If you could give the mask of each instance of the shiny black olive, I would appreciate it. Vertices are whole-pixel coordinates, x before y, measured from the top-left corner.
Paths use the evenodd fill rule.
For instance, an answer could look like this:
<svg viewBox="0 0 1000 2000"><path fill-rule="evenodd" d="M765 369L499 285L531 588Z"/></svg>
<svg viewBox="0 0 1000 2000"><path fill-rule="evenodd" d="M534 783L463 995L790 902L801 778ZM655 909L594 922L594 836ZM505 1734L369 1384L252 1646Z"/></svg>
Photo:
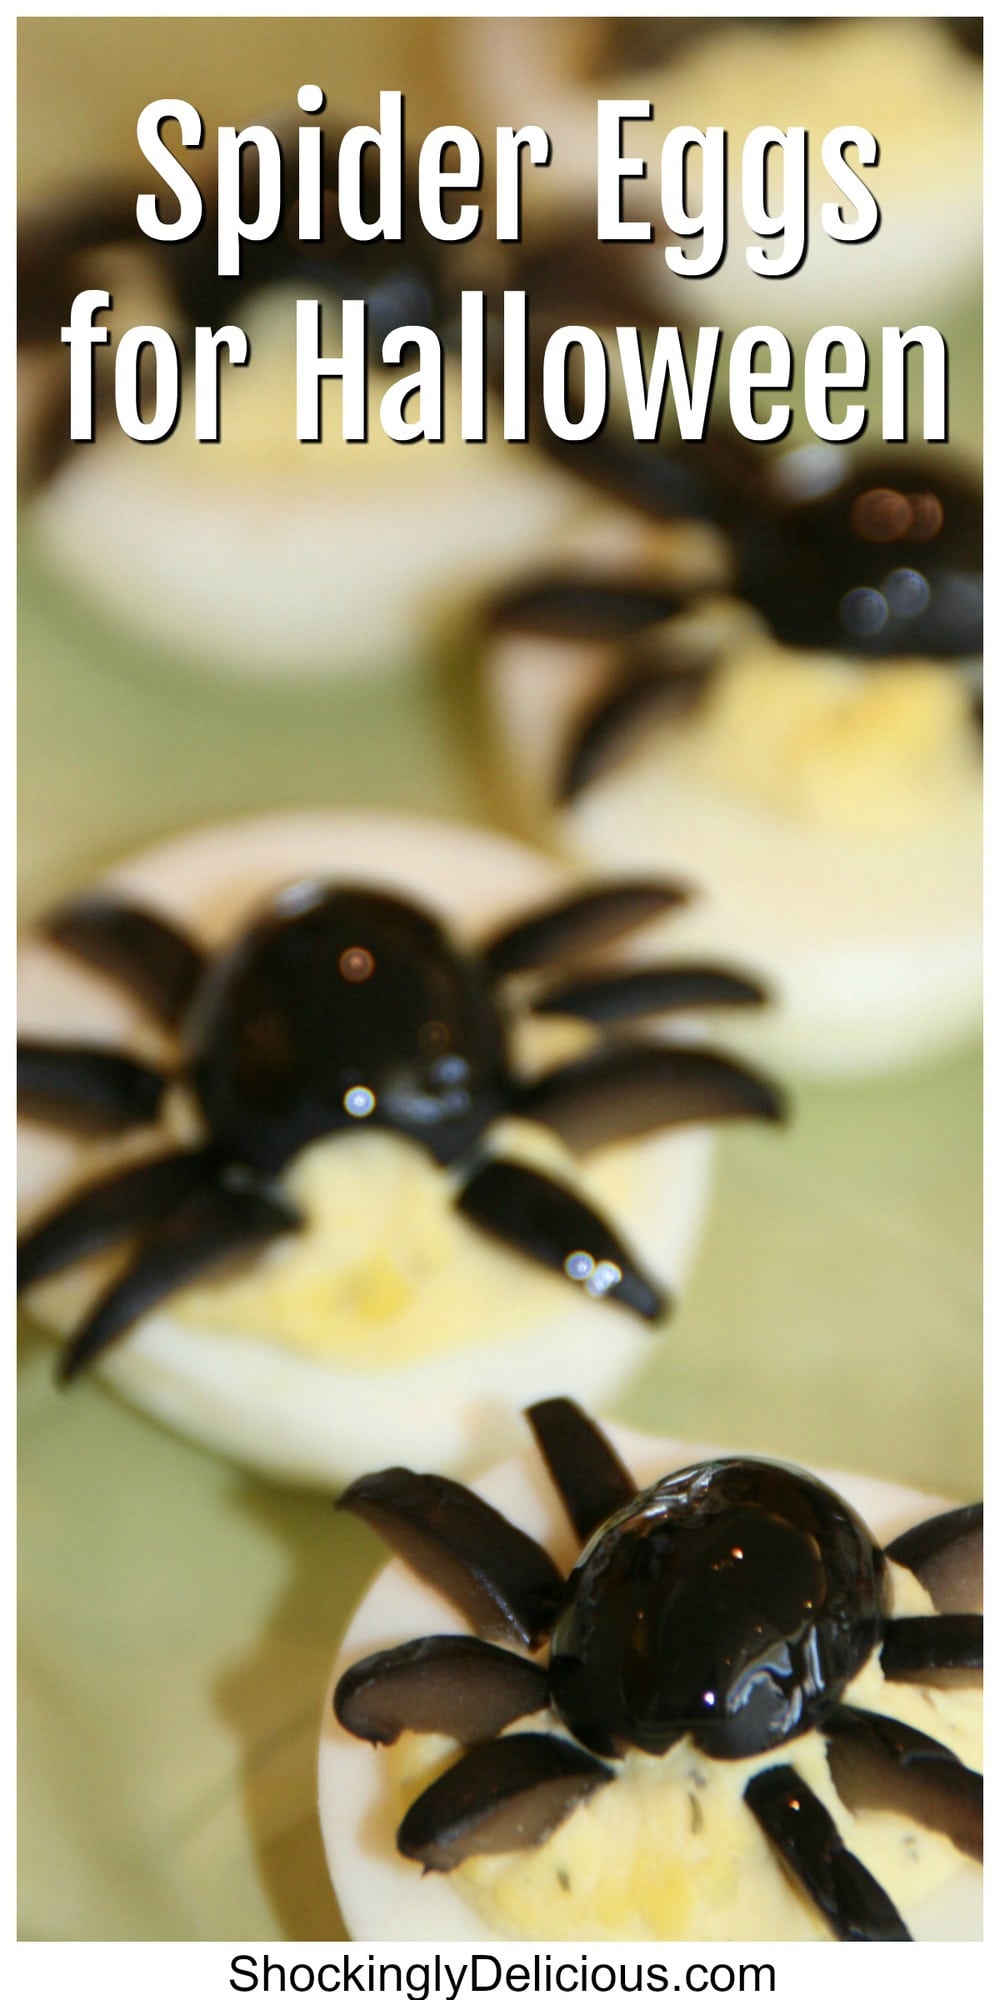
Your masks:
<svg viewBox="0 0 1000 2000"><path fill-rule="evenodd" d="M393 897L369 891L316 887L300 884L217 961L208 975L190 1026L196 1088L215 1139L228 1152L265 1170L276 1171L299 1149L320 1136L361 1123L386 1126L414 1136L442 1161L457 1158L498 1112L506 1091L507 1061L503 1023L481 966L461 952L434 918Z"/></svg>
<svg viewBox="0 0 1000 2000"><path fill-rule="evenodd" d="M555 1708L579 1740L598 1753L616 1754L631 1746L658 1755L688 1733L709 1756L731 1760L770 1750L828 1717L881 1636L885 1559L860 1520L840 1498L814 1477L780 1465L731 1458L691 1468L663 1480L622 1509L588 1546L569 1580L567 1601L552 1638L551 1685Z"/></svg>
<svg viewBox="0 0 1000 2000"><path fill-rule="evenodd" d="M969 657L982 651L983 581L982 497L978 483L960 472L943 470L930 457L888 452L844 462L840 477L820 490L747 512L735 533L740 553L741 590L767 619L779 641L792 646L823 648L877 659L890 656ZM779 489L793 458L775 480Z"/></svg>

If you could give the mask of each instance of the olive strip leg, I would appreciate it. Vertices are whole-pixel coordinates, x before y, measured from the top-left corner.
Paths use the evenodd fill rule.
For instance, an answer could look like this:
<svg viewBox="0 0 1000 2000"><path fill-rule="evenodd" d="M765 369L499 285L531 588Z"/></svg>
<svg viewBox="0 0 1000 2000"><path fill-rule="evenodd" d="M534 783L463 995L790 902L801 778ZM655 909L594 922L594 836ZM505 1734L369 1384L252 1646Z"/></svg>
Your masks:
<svg viewBox="0 0 1000 2000"><path fill-rule="evenodd" d="M302 1226L300 1217L283 1199L266 1190L223 1183L196 1190L150 1231L124 1275L105 1292L63 1353L59 1373L63 1382L73 1379L156 1305L200 1276L219 1270L246 1252L260 1247L275 1236Z"/></svg>
<svg viewBox="0 0 1000 2000"><path fill-rule="evenodd" d="M910 1934L888 1896L868 1870L846 1846L830 1814L792 1766L771 1766L750 1780L744 1791L744 1800L776 1852L840 1941L908 1941Z"/></svg>
<svg viewBox="0 0 1000 2000"><path fill-rule="evenodd" d="M981 1611L983 1603L983 1503L977 1502L936 1516L903 1533L888 1545L885 1552L889 1559L911 1570L928 1591L938 1612Z"/></svg>
<svg viewBox="0 0 1000 2000"><path fill-rule="evenodd" d="M71 900L51 916L45 926L45 933L56 945L110 976L127 988L156 1019L169 1028L175 1027L188 1004L206 963L202 952L177 926L155 913L101 891L91 891Z"/></svg>
<svg viewBox="0 0 1000 2000"><path fill-rule="evenodd" d="M369 1524L414 1572L442 1594L483 1638L516 1641L533 1649L541 1644L551 1630L563 1593L563 1579L548 1553L470 1489L441 1475L417 1473L398 1467L361 1477L347 1488L335 1505Z"/></svg>
<svg viewBox="0 0 1000 2000"><path fill-rule="evenodd" d="M636 1495L636 1485L599 1427L569 1398L554 1398L531 1405L526 1414L543 1457L581 1544Z"/></svg>
<svg viewBox="0 0 1000 2000"><path fill-rule="evenodd" d="M983 1856L983 1778L935 1739L896 1719L844 1705L823 1724L831 1777L847 1807L896 1812L948 1837L961 1852L981 1863Z"/></svg>
<svg viewBox="0 0 1000 2000"><path fill-rule="evenodd" d="M670 1306L666 1294L640 1267L634 1257L598 1213L560 1182L512 1160L491 1158L472 1172L457 1198L456 1208L482 1229L547 1268L563 1274L594 1299L609 1297L651 1323L661 1318Z"/></svg>
<svg viewBox="0 0 1000 2000"><path fill-rule="evenodd" d="M474 1854L511 1852L540 1845L586 1796L615 1777L612 1771L578 1746L558 1736L517 1733L475 1747L416 1798L399 1827L396 1846L404 1857L420 1861L426 1870L446 1872Z"/></svg>
<svg viewBox="0 0 1000 2000"><path fill-rule="evenodd" d="M18 1242L18 1292L82 1259L105 1250L166 1216L197 1189L206 1187L219 1177L218 1158L207 1149L176 1152L117 1171L88 1185L28 1227Z"/></svg>
<svg viewBox="0 0 1000 2000"><path fill-rule="evenodd" d="M445 1735L467 1745L492 1738L517 1719L548 1707L548 1680L544 1668L505 1648L468 1635L443 1635L418 1639L361 1659L341 1676L334 1693L334 1712L342 1726L361 1739L378 1744L393 1744L404 1730Z"/></svg>
<svg viewBox="0 0 1000 2000"><path fill-rule="evenodd" d="M158 1070L115 1051L91 1045L25 1039L18 1042L17 1057L18 1108L29 1117L83 1134L117 1131L156 1122L168 1079Z"/></svg>
<svg viewBox="0 0 1000 2000"><path fill-rule="evenodd" d="M638 1041L604 1049L542 1075L515 1094L511 1109L514 1115L536 1119L554 1128L575 1152L611 1143L706 1120L755 1119L778 1123L786 1115L783 1095L767 1077L744 1064L706 1048Z"/></svg>

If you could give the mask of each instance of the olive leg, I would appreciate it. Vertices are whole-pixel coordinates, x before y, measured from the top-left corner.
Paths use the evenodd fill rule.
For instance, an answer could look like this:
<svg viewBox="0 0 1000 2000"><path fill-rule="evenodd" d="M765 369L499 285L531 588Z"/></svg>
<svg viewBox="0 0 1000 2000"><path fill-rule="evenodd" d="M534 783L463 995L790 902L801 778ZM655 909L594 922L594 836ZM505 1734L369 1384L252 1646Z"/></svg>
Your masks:
<svg viewBox="0 0 1000 2000"><path fill-rule="evenodd" d="M334 1710L342 1726L364 1740L379 1744L394 1743L404 1730L447 1735L466 1745L492 1738L513 1721L548 1707L548 1684L546 1670L516 1653L468 1635L445 1635L418 1639L359 1661L342 1675L334 1692Z"/></svg>
<svg viewBox="0 0 1000 2000"><path fill-rule="evenodd" d="M895 1619L886 1628L879 1659L886 1680L944 1687L983 1686L983 1617L981 1613L945 1613Z"/></svg>
<svg viewBox="0 0 1000 2000"><path fill-rule="evenodd" d="M300 1217L280 1197L270 1191L218 1181L216 1185L195 1190L149 1231L143 1244L121 1278L106 1291L63 1353L59 1371L61 1380L70 1381L163 1300L201 1276L223 1270L231 1261L300 1225Z"/></svg>
<svg viewBox="0 0 1000 2000"><path fill-rule="evenodd" d="M981 1611L983 1603L983 1506L980 1502L946 1512L916 1525L889 1544L885 1552L891 1560L911 1570L928 1591L937 1610L944 1612Z"/></svg>
<svg viewBox="0 0 1000 2000"><path fill-rule="evenodd" d="M357 1479L341 1496L336 1506L369 1524L417 1575L425 1579L453 1605L481 1637L517 1641L534 1649L550 1632L563 1594L562 1576L545 1550L471 1490L443 1476L392 1468Z"/></svg>
<svg viewBox="0 0 1000 2000"><path fill-rule="evenodd" d="M25 1039L18 1042L18 1108L30 1117L81 1133L111 1132L156 1121L168 1079L152 1067L112 1051L95 1046Z"/></svg>
<svg viewBox="0 0 1000 2000"><path fill-rule="evenodd" d="M518 1733L473 1748L413 1802L398 1831L397 1845L401 1855L419 1861L426 1870L448 1871L472 1855L515 1851L540 1845L589 1793L612 1780L615 1773L576 1745L556 1736Z"/></svg>
<svg viewBox="0 0 1000 2000"><path fill-rule="evenodd" d="M658 581L623 577L596 581L583 572L554 571L507 592L494 603L489 618L493 632L528 632L542 637L581 641L586 644L617 642L631 637L648 626L673 616L684 607L685 599Z"/></svg>
<svg viewBox="0 0 1000 2000"><path fill-rule="evenodd" d="M564 1503L581 1544L636 1494L636 1485L601 1430L569 1398L554 1398L531 1405L526 1414L551 1476Z"/></svg>
<svg viewBox="0 0 1000 2000"><path fill-rule="evenodd" d="M189 1002L204 967L204 955L180 929L162 917L100 890L81 894L55 912L45 925L45 934L61 948L116 979L130 991L152 1015L169 1028L175 1027Z"/></svg>
<svg viewBox="0 0 1000 2000"><path fill-rule="evenodd" d="M689 714L705 694L710 678L710 667L688 662L671 671L660 668L637 668L622 682L616 683L584 716L572 734L562 756L556 790L557 803L566 804L603 775L621 765L649 722L671 721Z"/></svg>
<svg viewBox="0 0 1000 2000"><path fill-rule="evenodd" d="M457 1209L482 1229L548 1269L562 1273L593 1299L609 1297L650 1322L663 1317L670 1303L661 1288L645 1274L630 1252L598 1213L565 1186L531 1168L503 1159L490 1159L473 1171L457 1198Z"/></svg>
<svg viewBox="0 0 1000 2000"><path fill-rule="evenodd" d="M770 1766L749 1781L743 1798L774 1849L836 1936L843 1941L906 1941L910 1935L896 1909L877 1881L845 1844L831 1816L807 1784L790 1766Z"/></svg>
<svg viewBox="0 0 1000 2000"><path fill-rule="evenodd" d="M484 947L488 970L495 981L515 973L537 970L612 943L643 924L665 915L688 899L689 891L685 885L652 879L626 880L566 897L503 929Z"/></svg>
<svg viewBox="0 0 1000 2000"><path fill-rule="evenodd" d="M195 1190L209 1186L218 1176L218 1162L212 1154L206 1150L173 1153L123 1169L88 1185L55 1208L22 1234L18 1247L18 1292L80 1260L101 1252L166 1216Z"/></svg>
<svg viewBox="0 0 1000 2000"><path fill-rule="evenodd" d="M983 1855L983 1779L935 1739L892 1718L843 1705L824 1726L831 1775L843 1801L851 1810L868 1809L897 1812L947 1837L965 1854L981 1863Z"/></svg>
<svg viewBox="0 0 1000 2000"><path fill-rule="evenodd" d="M653 1015L728 1006L760 1006L768 997L766 990L758 981L709 965L674 962L576 979L535 996L530 1003L534 1013L567 1015L599 1025L611 1025Z"/></svg>
<svg viewBox="0 0 1000 2000"><path fill-rule="evenodd" d="M764 1075L730 1057L702 1047L633 1042L603 1049L548 1073L519 1090L510 1108L515 1115L537 1119L555 1129L576 1152L678 1126L736 1119L782 1120L785 1110L782 1094Z"/></svg>

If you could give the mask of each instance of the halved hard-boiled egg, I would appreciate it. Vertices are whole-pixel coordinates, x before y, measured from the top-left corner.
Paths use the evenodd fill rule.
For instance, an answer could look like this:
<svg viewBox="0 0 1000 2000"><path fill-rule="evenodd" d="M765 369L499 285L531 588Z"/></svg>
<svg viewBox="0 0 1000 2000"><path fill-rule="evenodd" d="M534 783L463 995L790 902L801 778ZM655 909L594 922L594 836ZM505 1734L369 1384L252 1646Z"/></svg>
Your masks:
<svg viewBox="0 0 1000 2000"><path fill-rule="evenodd" d="M546 1269L475 1226L456 1206L456 1176L411 1137L365 1120L373 1093L357 1087L340 1131L305 1142L279 1174L280 1200L293 1203L301 1222L231 1274L209 1272L157 1305L96 1361L102 1378L141 1407L215 1448L281 1479L330 1486L389 1452L438 1465L482 1459L511 1437L512 1406L553 1392L568 1376L595 1407L607 1402L650 1355L650 1330L606 1294L622 1275L613 1265L588 1272ZM184 834L142 854L103 877L99 888L171 920L209 951L234 936L275 892L289 888L297 907L342 882L412 899L471 947L507 923L582 886L570 869L499 835L457 825L382 815L315 813L252 819ZM710 1190L711 1138L701 1128L599 1145L578 1158L554 1131L523 1118L500 1119L481 1138L486 1158L513 1159L569 1189L610 1220L655 1283L671 1294L684 1280L699 1234ZM21 1032L31 1040L96 1043L169 1068L170 1043L121 987L36 934L24 944L20 1003ZM28 1224L110 1170L191 1142L197 1109L175 1085L158 1122L112 1138L81 1138L36 1122L21 1127L21 1218ZM105 1253L33 1285L31 1309L55 1335L69 1336L117 1268ZM593 1032L576 1019L513 1021L516 1062L530 1075L578 1054ZM351 981L369 968L358 953L343 973Z"/></svg>
<svg viewBox="0 0 1000 2000"><path fill-rule="evenodd" d="M700 322L735 330L763 322L803 335L844 319L864 329L916 320L945 323L957 300L972 301L981 271L982 68L945 19L778 19L665 22L614 21L602 27L587 21L465 21L454 41L456 65L481 118L538 116L553 138L552 167L530 187L537 227L576 230L581 274L590 250L600 143L606 192L620 168L621 217L634 234L625 250L653 320L673 321L687 306ZM868 190L876 225L861 216L849 181L828 174L822 151L827 134L848 135L832 145ZM685 287L664 264L664 248L679 246L697 279ZM785 255L780 283L767 282L767 263L776 263L801 228L799 261ZM703 170L700 137L710 132L720 166ZM610 111L599 143L598 103L619 107L620 132ZM866 131L876 142L877 160L862 159L860 137ZM823 210L839 208L843 222L827 232ZM655 230L655 241L634 240L640 221ZM743 160L746 141L757 130L766 137ZM706 273L702 264L713 245L718 262ZM683 139L663 154L671 130Z"/></svg>
<svg viewBox="0 0 1000 2000"><path fill-rule="evenodd" d="M505 442L496 419L482 443L462 442L457 379L446 371L442 441L401 443L388 438L378 418L379 402L401 373L372 365L367 378L372 417L365 441L344 442L337 385L329 386L322 439L311 444L296 437L296 294L288 285L253 294L242 311L252 353L246 366L226 370L219 442L200 444L184 414L171 436L147 447L123 435L107 412L93 445L69 447L55 472L34 495L28 525L28 543L79 595L134 633L205 669L258 676L393 672L423 664L456 631L478 593L510 575L538 542L580 511L574 483L526 445ZM326 347L337 352L337 313L330 302L324 317Z"/></svg>
<svg viewBox="0 0 1000 2000"><path fill-rule="evenodd" d="M506 1851L474 1853L454 1866L439 1858L426 1872L396 1849L396 1831L412 1800L456 1760L455 1740L405 1730L385 1749L346 1731L333 1713L333 1689L355 1661L425 1635L469 1629L444 1598L397 1559L372 1584L345 1636L328 1693L319 1750L319 1810L328 1864L349 1932L355 1939L453 1941L468 1945L504 1940L810 1940L830 1937L830 1929L772 1850L743 1796L749 1772L746 1759L706 1757L685 1737L662 1757L631 1750L614 1762L614 1782L604 1781L564 1815L541 1843L519 1847L516 1826ZM835 1822L836 1831L897 1907L912 1935L921 1939L977 1938L982 1929L982 1872L948 1840L892 1810L848 1809L832 1784L822 1737L809 1730L757 1762L791 1764ZM958 1691L887 1680L872 1656L846 1690L849 1704L892 1717L935 1738L972 1770L982 1769L982 1695L971 1687ZM515 1527L542 1544L565 1576L579 1555L562 1506L536 1458L519 1457L496 1468L474 1488ZM931 1497L854 1474L823 1475L881 1543L941 1510ZM609 1435L638 1487L709 1456L691 1445L614 1429ZM908 1568L889 1562L888 1616L921 1618L934 1610L926 1588ZM552 1719L532 1715L523 1726L537 1733L563 1729ZM465 1712L463 1742L474 1740Z"/></svg>
<svg viewBox="0 0 1000 2000"><path fill-rule="evenodd" d="M778 476L733 512L733 573L682 573L668 553L671 535L690 536L689 524L632 522L630 542L610 514L604 547L595 525L586 559L557 560L526 574L520 593L497 604L485 666L498 737L521 795L524 823L572 860L602 874L640 866L689 871L700 892L679 915L671 936L684 949L731 953L771 980L775 1008L738 1024L740 1043L814 1075L858 1074L913 1063L974 1035L981 1015L982 735L976 702L982 593L975 482L951 482L924 458L845 461L831 452L791 454Z"/></svg>

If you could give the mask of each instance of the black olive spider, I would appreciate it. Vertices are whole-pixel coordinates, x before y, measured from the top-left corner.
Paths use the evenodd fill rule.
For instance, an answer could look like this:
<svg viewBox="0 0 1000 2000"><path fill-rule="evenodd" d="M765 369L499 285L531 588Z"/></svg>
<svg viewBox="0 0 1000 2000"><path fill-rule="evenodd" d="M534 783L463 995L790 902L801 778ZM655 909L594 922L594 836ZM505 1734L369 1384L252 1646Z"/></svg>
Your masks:
<svg viewBox="0 0 1000 2000"><path fill-rule="evenodd" d="M404 168L401 241L379 236L360 242L345 233L336 211L341 131L329 127L322 135L323 238L318 242L298 239L294 176L285 175L279 226L268 238L242 240L239 276L220 276L217 265L217 189L204 184L205 219L199 229L184 241L157 242L142 234L136 222L136 184L119 180L66 191L26 217L18 239L18 347L43 359L59 356L59 335L76 292L89 281L105 287L111 269L167 292L166 323L185 356L193 351L194 327L242 323L248 298L281 288L322 299L365 301L368 352L378 358L387 335L408 324L429 326L448 349L460 346L463 289L487 287L485 364L495 387L502 383L499 302L504 286L528 289L534 310L549 326L587 306L640 310L631 290L631 265L614 245L582 248L579 232L567 231L536 249L475 240L443 243L429 234L420 220L416 172L411 164ZM22 481L27 487L54 475L70 447L67 382L43 401L31 452L22 457ZM361 159L361 209L368 217L379 213L378 160L374 148L365 147ZM96 402L113 415L113 385L98 352L95 381ZM244 156L244 200L250 207L254 191ZM287 156L295 133L279 133Z"/></svg>
<svg viewBox="0 0 1000 2000"><path fill-rule="evenodd" d="M136 1253L66 1345L60 1372L72 1377L160 1301L196 1277L299 1226L301 1219L279 1183L282 1170L310 1141L369 1122L405 1134L458 1176L457 1207L472 1223L597 1297L608 1295L650 1322L667 1310L666 1297L603 1218L560 1181L488 1151L488 1128L504 1113L543 1122L577 1150L686 1123L733 1118L780 1119L781 1095L764 1076L698 1044L609 1035L585 1055L527 1081L517 1076L509 1038L516 1006L606 1025L694 1007L756 1004L765 997L759 985L718 967L666 963L632 970L603 966L519 995L510 983L598 950L685 899L679 885L645 880L578 892L509 926L476 952L459 946L436 919L408 901L366 888L301 881L277 895L260 916L212 959L162 916L98 892L75 899L49 921L46 934L59 947L115 976L181 1041L174 1077L103 1047L36 1041L19 1044L19 1089L28 1114L110 1132L156 1124L171 1082L187 1085L204 1137L89 1184L30 1228L19 1247L19 1287L32 1285L86 1256L136 1238Z"/></svg>
<svg viewBox="0 0 1000 2000"><path fill-rule="evenodd" d="M629 505L655 519L702 519L722 530L731 544L734 593L764 618L777 641L790 647L840 654L871 665L896 657L933 659L964 674L975 715L981 719L983 599L982 499L972 478L938 469L928 458L890 451L823 467L823 478L796 491L793 458L782 467L761 469L751 450L717 438L668 450L602 438L581 449L572 463ZM557 790L566 803L620 760L646 722L685 717L701 699L726 651L711 631L673 622L698 607L698 594L673 586L652 570L602 577L573 565L539 573L497 600L489 615L491 631L608 645L616 652L608 682L578 722L565 748Z"/></svg>
<svg viewBox="0 0 1000 2000"><path fill-rule="evenodd" d="M821 1732L835 1789L848 1809L890 1810L948 1837L965 1856L982 1859L982 1778L936 1740L905 1723L850 1704L848 1686L877 1648L884 1678L956 1688L982 1679L982 1507L969 1505L923 1523L881 1549L849 1505L811 1474L762 1459L722 1458L670 1474L640 1493L607 1439L573 1402L561 1398L535 1405L526 1415L584 1552L566 1581L542 1547L472 1491L445 1478L397 1468L356 1480L336 1504L372 1527L463 1616L476 1636L422 1637L349 1666L334 1689L334 1713L350 1733L378 1745L395 1742L403 1730L443 1734L466 1746L464 1754L415 1799L398 1829L398 1851L431 1870L448 1871L470 1856L539 1846L579 1803L616 1776L611 1762L632 1749L660 1757L687 1735L709 1759L756 1759L742 1796L777 1855L836 1937L846 1940L904 1940L910 1935L886 1892L846 1844L831 1814L781 1751L809 1730ZM887 1558L917 1574L936 1607L935 1615L893 1618L888 1609ZM550 1707L563 1733L502 1730ZM524 1656L550 1642L546 1668Z"/></svg>
<svg viewBox="0 0 1000 2000"><path fill-rule="evenodd" d="M464 245L448 244L447 251L418 224L415 177L407 172L403 195L404 240L354 241L341 227L332 198L337 188L340 131L324 133L322 184L324 194L323 239L319 242L299 240L294 175L284 176L279 225L267 238L243 241L239 276L220 276L217 261L217 190L207 178L203 190L205 218L193 236L174 242L153 241L139 229L136 216L137 181L112 180L66 191L26 217L18 239L18 347L43 358L59 357L59 335L76 292L90 281L106 288L110 274L123 281L126 273L168 294L164 321L185 355L193 351L194 327L242 323L248 296L283 286L301 295L365 301L367 335L376 356L387 333L411 321L433 327L447 344L458 335ZM68 381L60 370L61 387L47 396L38 415L32 451L24 456L25 484L41 482L57 470L70 447ZM361 207L366 216L378 210L377 157L369 146L361 159ZM99 353L95 378L96 403L113 416L113 384ZM252 169L243 155L243 201L252 209ZM294 134L284 133L285 152L295 145Z"/></svg>

